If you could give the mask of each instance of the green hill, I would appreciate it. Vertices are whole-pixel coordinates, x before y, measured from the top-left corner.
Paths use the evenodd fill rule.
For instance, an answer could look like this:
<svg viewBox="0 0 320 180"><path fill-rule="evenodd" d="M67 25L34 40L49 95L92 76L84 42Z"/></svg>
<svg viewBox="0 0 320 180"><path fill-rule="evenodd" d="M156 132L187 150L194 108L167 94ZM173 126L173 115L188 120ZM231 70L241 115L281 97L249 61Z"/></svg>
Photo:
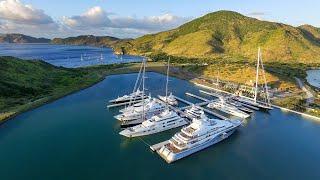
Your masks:
<svg viewBox="0 0 320 180"><path fill-rule="evenodd" d="M69 69L60 67L56 67L42 61L31 61L23 60L12 57L0 57L0 122L3 117L2 113L6 113L8 115L14 114L31 108L62 96L93 84L93 83L98 82L101 77L94 73L90 73L81 69Z"/></svg>
<svg viewBox="0 0 320 180"><path fill-rule="evenodd" d="M60 44L77 45L83 45L102 46L112 46L120 40L120 39L114 37L106 36L99 36L87 35L82 35L82 36L63 38L54 38L51 42L51 43L56 44Z"/></svg>
<svg viewBox="0 0 320 180"><path fill-rule="evenodd" d="M50 41L50 39L42 38L37 38L21 34L2 34L4 35L0 35L0 43L49 43Z"/></svg>
<svg viewBox="0 0 320 180"><path fill-rule="evenodd" d="M238 13L229 11L218 11L193 20L175 29L155 34L147 35L141 37L133 40L122 41L114 46L117 52L123 49L126 53L135 54L156 54L163 53L174 56L193 58L199 58L214 59L218 58L239 59L256 59L258 46L261 46L263 50L263 56L266 61L271 61L300 62L307 63L320 62L320 53L319 29L309 26L294 27L289 25L278 23L263 21L253 18L247 17Z"/></svg>

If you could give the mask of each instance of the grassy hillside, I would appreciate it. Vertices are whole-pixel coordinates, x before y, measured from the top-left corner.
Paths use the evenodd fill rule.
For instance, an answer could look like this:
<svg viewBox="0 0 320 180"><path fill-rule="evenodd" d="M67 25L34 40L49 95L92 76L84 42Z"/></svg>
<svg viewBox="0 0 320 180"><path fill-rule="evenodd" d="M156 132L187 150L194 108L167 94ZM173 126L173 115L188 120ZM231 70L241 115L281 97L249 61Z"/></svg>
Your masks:
<svg viewBox="0 0 320 180"><path fill-rule="evenodd" d="M118 38L106 36L96 36L88 35L85 35L81 36L64 38L55 38L50 42L52 43L57 44L61 44L78 45L83 45L102 46L111 46L118 42L119 40Z"/></svg>
<svg viewBox="0 0 320 180"><path fill-rule="evenodd" d="M295 27L283 24L258 20L253 18L247 17L235 12L225 11L218 11L204 16L187 23L175 29L155 34L143 36L133 40L121 41L114 46L116 50L123 48L127 53L136 54L144 54L146 55L163 53L170 55L182 57L216 59L220 58L229 59L248 59L252 60L256 59L258 46L262 46L264 61L273 61L298 62L309 63L320 62L320 52L319 29L315 28Z"/></svg>
<svg viewBox="0 0 320 180"><path fill-rule="evenodd" d="M37 38L21 34L2 34L4 35L0 35L0 43L49 43L50 41L50 39L42 38Z"/></svg>
<svg viewBox="0 0 320 180"><path fill-rule="evenodd" d="M24 111L60 97L75 91L89 86L103 79L105 74L110 70L116 69L125 65L109 65L103 66L103 69L87 68L72 69L57 67L42 61L28 61L10 57L0 57L0 121L7 116Z"/></svg>

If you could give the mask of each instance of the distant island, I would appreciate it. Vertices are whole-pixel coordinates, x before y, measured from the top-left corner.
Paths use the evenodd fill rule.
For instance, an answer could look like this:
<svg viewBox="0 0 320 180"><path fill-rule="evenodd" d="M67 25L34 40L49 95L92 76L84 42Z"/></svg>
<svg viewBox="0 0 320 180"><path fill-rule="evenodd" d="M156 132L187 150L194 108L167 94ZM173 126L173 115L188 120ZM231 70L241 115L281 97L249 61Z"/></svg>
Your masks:
<svg viewBox="0 0 320 180"><path fill-rule="evenodd" d="M51 41L50 39L42 38L37 38L21 34L5 34L1 35L0 33L0 43L50 43Z"/></svg>

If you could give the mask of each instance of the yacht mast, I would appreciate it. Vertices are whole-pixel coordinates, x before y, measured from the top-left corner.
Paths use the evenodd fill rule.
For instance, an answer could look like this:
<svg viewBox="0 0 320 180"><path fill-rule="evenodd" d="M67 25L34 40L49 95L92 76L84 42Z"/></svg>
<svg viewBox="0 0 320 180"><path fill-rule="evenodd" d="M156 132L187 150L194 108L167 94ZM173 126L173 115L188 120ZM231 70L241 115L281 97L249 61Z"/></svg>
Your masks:
<svg viewBox="0 0 320 180"><path fill-rule="evenodd" d="M145 89L145 70L146 62L144 61L146 61L144 58L143 63L143 67L142 82L142 90L143 94L142 92L142 97L144 96L145 92L144 93ZM145 102L143 98L142 100L143 106L142 119L144 122L145 118Z"/></svg>
<svg viewBox="0 0 320 180"><path fill-rule="evenodd" d="M166 107L168 110L168 88L169 74L170 61L170 57L169 57L167 66L167 70L166 85Z"/></svg>
<svg viewBox="0 0 320 180"><path fill-rule="evenodd" d="M265 97L267 105L270 106L271 106L269 94L268 89L266 77L265 71L262 59L262 55L260 52L260 58L262 70L263 75L264 79L264 83L265 89L266 97Z"/></svg>
<svg viewBox="0 0 320 180"><path fill-rule="evenodd" d="M255 89L254 102L257 102L257 98L258 88L258 83L259 73L259 69L260 63L259 65L260 61L260 46L258 49L258 57L257 61L256 76Z"/></svg>

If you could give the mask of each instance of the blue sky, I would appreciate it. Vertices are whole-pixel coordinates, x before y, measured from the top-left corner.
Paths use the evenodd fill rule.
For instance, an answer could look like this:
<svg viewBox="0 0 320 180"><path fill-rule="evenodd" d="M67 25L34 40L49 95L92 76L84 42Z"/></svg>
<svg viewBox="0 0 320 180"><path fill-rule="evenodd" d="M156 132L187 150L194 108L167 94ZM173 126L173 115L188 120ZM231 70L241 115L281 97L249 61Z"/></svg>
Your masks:
<svg viewBox="0 0 320 180"><path fill-rule="evenodd" d="M46 0L0 0L0 32L4 33L9 32L19 32L23 26L24 32L31 35L49 37L60 36L64 37L66 36L83 34L110 35L120 37L136 37L148 33L152 33L173 28L178 26L191 19L198 17L207 13L219 10L230 10L239 12L245 15L254 17L265 20L280 22L296 26L303 24L310 24L314 26L320 27L320 1L316 0L230 0L79 0L75 1L59 0L52 1ZM10 8L17 10L14 15L10 12ZM28 9L28 5L32 5L32 9Z"/></svg>

